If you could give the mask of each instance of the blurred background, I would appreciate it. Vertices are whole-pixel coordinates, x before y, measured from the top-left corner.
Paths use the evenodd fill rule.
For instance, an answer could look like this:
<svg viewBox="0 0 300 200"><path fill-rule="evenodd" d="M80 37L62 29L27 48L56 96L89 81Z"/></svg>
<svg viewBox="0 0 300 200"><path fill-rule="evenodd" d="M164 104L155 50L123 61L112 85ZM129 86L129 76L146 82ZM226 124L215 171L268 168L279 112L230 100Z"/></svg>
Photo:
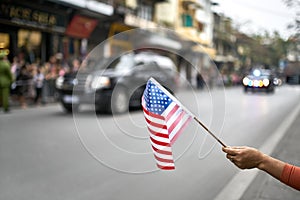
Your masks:
<svg viewBox="0 0 300 200"><path fill-rule="evenodd" d="M300 166L299 154L300 44L300 0L254 0L248 1L220 0L0 0L0 54L10 64L14 80L10 92L10 110L7 115L0 112L0 199L54 200L113 199L215 199L240 171L227 160L219 145L197 124L192 122L172 147L177 170L171 172L159 171L156 166L142 109L129 109L128 105L139 106L145 84L150 76L155 77L228 146L245 145L263 149L266 154L271 154L287 162ZM258 178L247 192L252 196L229 198L221 196L221 199L300 199L299 193L269 177ZM101 107L122 115L109 115L96 112ZM236 191L245 186L244 182L232 181L237 184L229 187ZM254 179L246 173L245 178Z"/></svg>
<svg viewBox="0 0 300 200"><path fill-rule="evenodd" d="M243 77L251 68L256 67L272 69L276 75L281 78L284 83L299 84L299 57L299 1L283 0L272 1L273 8L267 6L268 1L246 2L199 0L101 0L33 0L29 1L2 0L0 14L0 51L5 53L12 64L12 71L16 78L22 66L26 66L28 73L33 75L38 67L45 76L45 83L47 90L44 94L47 101L55 100L54 80L72 68L74 59L82 61L91 50L104 41L111 38L102 54L106 56L118 55L121 51L135 49L147 49L150 45L156 52L172 58L178 70L193 86L197 87L197 78L199 72L206 82L217 85L220 80L215 80L214 75L211 69L214 63L222 75L225 86L230 86L240 84ZM112 37L121 32L131 30L137 28L145 31L138 39L129 32L121 37ZM172 31L164 31L161 27ZM132 43L133 39L139 42Z"/></svg>

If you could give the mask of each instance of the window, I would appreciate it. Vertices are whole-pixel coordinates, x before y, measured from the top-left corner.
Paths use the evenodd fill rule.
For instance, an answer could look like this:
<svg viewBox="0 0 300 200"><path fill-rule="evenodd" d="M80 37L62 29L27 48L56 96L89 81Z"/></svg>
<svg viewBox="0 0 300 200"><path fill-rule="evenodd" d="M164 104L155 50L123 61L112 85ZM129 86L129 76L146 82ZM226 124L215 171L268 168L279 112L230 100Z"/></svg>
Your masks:
<svg viewBox="0 0 300 200"><path fill-rule="evenodd" d="M32 31L21 29L18 33L18 47L27 46L27 45L36 46L40 46L41 40L41 33L37 31Z"/></svg>
<svg viewBox="0 0 300 200"><path fill-rule="evenodd" d="M182 23L184 27L192 27L193 25L193 20L191 15L187 14L182 14Z"/></svg>
<svg viewBox="0 0 300 200"><path fill-rule="evenodd" d="M143 19L145 19L149 21L153 20L152 19L152 7L149 5L147 5L143 4L145 5L141 5L138 7L138 11L137 16Z"/></svg>
<svg viewBox="0 0 300 200"><path fill-rule="evenodd" d="M9 34L0 33L0 49L5 49L9 47Z"/></svg>

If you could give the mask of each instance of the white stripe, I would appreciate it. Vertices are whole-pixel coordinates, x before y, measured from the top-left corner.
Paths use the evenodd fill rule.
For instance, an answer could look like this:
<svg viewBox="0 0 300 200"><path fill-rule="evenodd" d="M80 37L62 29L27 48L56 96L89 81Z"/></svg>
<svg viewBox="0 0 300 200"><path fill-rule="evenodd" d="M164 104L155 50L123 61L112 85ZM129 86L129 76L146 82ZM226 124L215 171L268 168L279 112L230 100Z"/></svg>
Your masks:
<svg viewBox="0 0 300 200"><path fill-rule="evenodd" d="M150 140L151 145L156 148L160 150L167 151L173 152L172 151L171 147L159 145L160 144L156 144Z"/></svg>
<svg viewBox="0 0 300 200"><path fill-rule="evenodd" d="M166 127L164 128L155 126L150 122L151 123L146 122L147 126L150 128L152 128L150 129L156 132L159 132L163 134L168 134L167 128L168 127L163 124L159 124Z"/></svg>
<svg viewBox="0 0 300 200"><path fill-rule="evenodd" d="M152 125L147 123L148 127L152 130L156 132L162 133L163 134L168 135L168 130L166 129L160 128L153 126Z"/></svg>
<svg viewBox="0 0 300 200"><path fill-rule="evenodd" d="M185 113L185 115L184 115L182 120L180 121L169 135L170 141L174 138L172 137L175 137L178 132L186 122L186 121L190 119L189 118L190 116Z"/></svg>
<svg viewBox="0 0 300 200"><path fill-rule="evenodd" d="M175 102L172 102L161 115L164 117L167 117L169 113L170 112L171 112L173 108L177 105Z"/></svg>
<svg viewBox="0 0 300 200"><path fill-rule="evenodd" d="M163 124L166 122L164 120L151 116L144 112L144 114L145 118L146 118L151 121L159 124Z"/></svg>
<svg viewBox="0 0 300 200"><path fill-rule="evenodd" d="M161 142L170 143L170 142L169 138L165 138L153 135L150 131L149 134L150 132L150 137L153 138L153 139Z"/></svg>
<svg viewBox="0 0 300 200"><path fill-rule="evenodd" d="M172 163L161 162L157 160L156 159L156 163L160 165L166 167L170 167L168 166L172 167L170 166L175 167L174 162Z"/></svg>
<svg viewBox="0 0 300 200"><path fill-rule="evenodd" d="M178 108L175 113L173 113L171 117L166 123L167 123L167 127L170 127L182 112L182 109L180 108Z"/></svg>
<svg viewBox="0 0 300 200"><path fill-rule="evenodd" d="M173 160L173 156L171 155L161 154L155 151L153 151L154 154L160 158L165 159Z"/></svg>

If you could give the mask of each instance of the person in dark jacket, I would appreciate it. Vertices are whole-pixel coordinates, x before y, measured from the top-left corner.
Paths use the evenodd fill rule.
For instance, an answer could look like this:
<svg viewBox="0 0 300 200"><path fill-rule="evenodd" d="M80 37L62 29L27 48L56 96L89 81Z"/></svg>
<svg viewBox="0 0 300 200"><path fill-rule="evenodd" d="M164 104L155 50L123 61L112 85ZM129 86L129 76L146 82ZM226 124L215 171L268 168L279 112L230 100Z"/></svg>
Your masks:
<svg viewBox="0 0 300 200"><path fill-rule="evenodd" d="M10 69L10 65L9 61L6 60L6 55L2 53L0 53L0 105L2 105L4 112L8 112L9 110L9 102L10 88L11 84L13 81L13 77Z"/></svg>
<svg viewBox="0 0 300 200"><path fill-rule="evenodd" d="M28 91L29 82L32 77L28 74L26 65L25 65L21 67L21 69L20 74L16 77L17 86L16 88L19 101L22 108L22 109L26 109L27 107L27 105L25 97L27 95Z"/></svg>

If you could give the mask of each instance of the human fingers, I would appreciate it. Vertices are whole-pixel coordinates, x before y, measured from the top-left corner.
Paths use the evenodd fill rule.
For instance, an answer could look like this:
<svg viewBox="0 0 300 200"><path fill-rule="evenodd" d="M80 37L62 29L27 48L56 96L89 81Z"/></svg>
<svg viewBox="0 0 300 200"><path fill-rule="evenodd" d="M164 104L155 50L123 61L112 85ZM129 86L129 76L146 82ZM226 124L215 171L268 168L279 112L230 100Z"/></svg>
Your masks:
<svg viewBox="0 0 300 200"><path fill-rule="evenodd" d="M226 158L230 160L230 161L234 163L235 161L235 156L228 154L226 154Z"/></svg>
<svg viewBox="0 0 300 200"><path fill-rule="evenodd" d="M248 147L245 146L234 146L230 147L230 148L238 150L236 149L244 149Z"/></svg>
<svg viewBox="0 0 300 200"><path fill-rule="evenodd" d="M238 150L230 147L224 147L223 146L222 151L230 155L236 155Z"/></svg>

